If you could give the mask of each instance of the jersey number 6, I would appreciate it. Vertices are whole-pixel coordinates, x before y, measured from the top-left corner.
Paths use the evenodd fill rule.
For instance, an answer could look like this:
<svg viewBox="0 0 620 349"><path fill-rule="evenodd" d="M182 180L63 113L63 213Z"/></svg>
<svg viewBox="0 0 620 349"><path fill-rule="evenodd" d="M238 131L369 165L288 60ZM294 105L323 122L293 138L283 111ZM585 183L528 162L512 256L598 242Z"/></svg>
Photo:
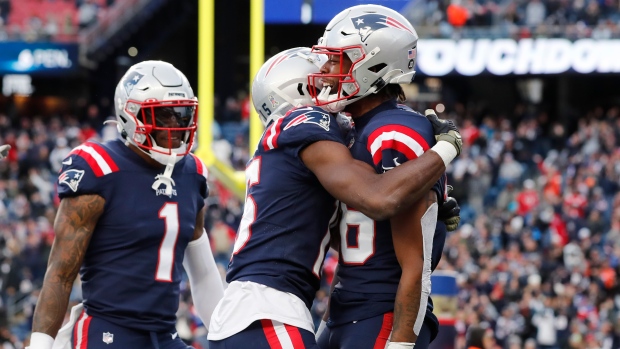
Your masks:
<svg viewBox="0 0 620 349"><path fill-rule="evenodd" d="M375 252L375 236L376 232L375 225L375 221L341 202L341 208L343 213L343 217L340 223L341 247L341 258L345 264L358 265L364 264Z"/></svg>

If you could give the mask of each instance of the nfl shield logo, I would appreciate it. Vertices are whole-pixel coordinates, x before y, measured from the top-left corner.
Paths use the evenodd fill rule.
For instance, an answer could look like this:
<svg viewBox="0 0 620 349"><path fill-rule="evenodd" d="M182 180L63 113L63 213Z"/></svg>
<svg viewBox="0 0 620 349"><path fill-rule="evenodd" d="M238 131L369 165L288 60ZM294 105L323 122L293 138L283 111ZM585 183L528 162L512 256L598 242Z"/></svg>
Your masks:
<svg viewBox="0 0 620 349"><path fill-rule="evenodd" d="M111 344L113 341L114 334L113 336L113 334L109 332L105 332L104 334L103 332L103 339L102 337L103 342L107 344Z"/></svg>

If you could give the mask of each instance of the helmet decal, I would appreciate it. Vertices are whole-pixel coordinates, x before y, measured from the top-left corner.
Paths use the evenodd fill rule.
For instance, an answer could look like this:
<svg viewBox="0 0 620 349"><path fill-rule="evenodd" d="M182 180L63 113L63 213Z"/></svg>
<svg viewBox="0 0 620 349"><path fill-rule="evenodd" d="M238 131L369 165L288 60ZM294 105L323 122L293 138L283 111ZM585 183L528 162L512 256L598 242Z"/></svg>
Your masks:
<svg viewBox="0 0 620 349"><path fill-rule="evenodd" d="M275 59L270 65L265 74L265 77L267 77L272 69L279 64L286 60L290 58L296 57L298 52L296 49L294 49L287 53L286 54L282 54L279 58Z"/></svg>
<svg viewBox="0 0 620 349"><path fill-rule="evenodd" d="M268 97L269 100L272 106L272 108L276 108L279 104L279 103L275 98L274 96L270 94Z"/></svg>
<svg viewBox="0 0 620 349"><path fill-rule="evenodd" d="M354 26L358 31L362 42L365 42L366 40L373 32L382 28L393 27L399 29L405 30L411 32L405 25L401 23L397 20L389 16L381 14L373 13L365 14L356 17L352 17L351 20Z"/></svg>
<svg viewBox="0 0 620 349"><path fill-rule="evenodd" d="M133 87L145 76L137 71L135 72L130 73L132 74L128 74L122 83L124 87L127 94L128 95L130 94L133 89Z"/></svg>

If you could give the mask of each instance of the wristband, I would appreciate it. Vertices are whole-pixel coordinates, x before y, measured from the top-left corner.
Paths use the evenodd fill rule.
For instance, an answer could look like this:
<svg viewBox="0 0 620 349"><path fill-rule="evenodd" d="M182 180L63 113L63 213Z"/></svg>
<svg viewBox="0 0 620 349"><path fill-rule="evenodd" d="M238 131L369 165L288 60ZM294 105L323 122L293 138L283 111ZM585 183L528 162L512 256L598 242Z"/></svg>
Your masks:
<svg viewBox="0 0 620 349"><path fill-rule="evenodd" d="M455 159L457 155L457 151L454 146L450 143L446 141L440 140L430 149L435 151L442 159L446 167L451 163L451 161Z"/></svg>
<svg viewBox="0 0 620 349"><path fill-rule="evenodd" d="M29 348L34 349L51 349L53 345L54 341L54 338L53 338L49 335L45 333L37 332L33 332L31 335Z"/></svg>
<svg viewBox="0 0 620 349"><path fill-rule="evenodd" d="M390 342L386 348L387 349L413 349L415 345L415 343L401 342Z"/></svg>

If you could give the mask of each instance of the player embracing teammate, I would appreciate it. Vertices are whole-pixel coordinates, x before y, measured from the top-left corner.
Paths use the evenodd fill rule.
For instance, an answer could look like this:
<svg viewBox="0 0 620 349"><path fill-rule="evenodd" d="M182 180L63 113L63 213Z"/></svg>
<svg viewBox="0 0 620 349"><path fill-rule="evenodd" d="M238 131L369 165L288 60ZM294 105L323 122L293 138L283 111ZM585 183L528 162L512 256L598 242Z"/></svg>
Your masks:
<svg viewBox="0 0 620 349"><path fill-rule="evenodd" d="M432 330L425 320L432 267L435 235L445 236L445 224L437 224L438 207L445 199L444 167L459 154L462 143L458 132L452 123L440 120L430 111L426 117L396 104L402 92L398 83L409 83L413 79L417 36L414 29L402 16L381 6L365 5L346 10L331 21L320 45L312 49L298 48L282 52L265 63L254 78L252 89L253 103L266 129L246 170L247 187L245 208L227 275L229 286L214 312L209 330L210 349L257 348L317 348L310 312L311 303L319 286L321 266L331 239L339 240L341 282L332 298L332 318L320 341L324 348L411 347L423 328L430 342ZM453 225L458 218L458 209L448 203L449 219ZM330 30L352 39L339 41L330 37ZM340 113L342 109L352 115L355 127ZM391 316L395 318L391 343L387 344L392 328ZM396 301L397 311L390 316Z"/></svg>

